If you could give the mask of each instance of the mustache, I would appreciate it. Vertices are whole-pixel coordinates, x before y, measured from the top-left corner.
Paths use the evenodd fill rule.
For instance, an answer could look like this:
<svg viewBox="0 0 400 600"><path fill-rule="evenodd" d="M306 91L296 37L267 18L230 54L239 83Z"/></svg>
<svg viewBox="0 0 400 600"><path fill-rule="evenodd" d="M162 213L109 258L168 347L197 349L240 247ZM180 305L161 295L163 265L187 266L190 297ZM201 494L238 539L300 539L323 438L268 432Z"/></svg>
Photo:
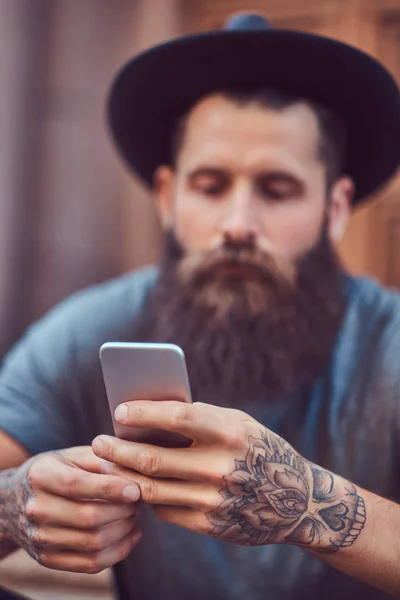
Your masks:
<svg viewBox="0 0 400 600"><path fill-rule="evenodd" d="M195 252L183 255L178 266L179 276L185 282L211 277L222 269L231 267L242 269L268 283L278 282L293 286L296 278L296 265L292 262L267 250L252 242L236 242L228 241L211 250L204 252Z"/></svg>

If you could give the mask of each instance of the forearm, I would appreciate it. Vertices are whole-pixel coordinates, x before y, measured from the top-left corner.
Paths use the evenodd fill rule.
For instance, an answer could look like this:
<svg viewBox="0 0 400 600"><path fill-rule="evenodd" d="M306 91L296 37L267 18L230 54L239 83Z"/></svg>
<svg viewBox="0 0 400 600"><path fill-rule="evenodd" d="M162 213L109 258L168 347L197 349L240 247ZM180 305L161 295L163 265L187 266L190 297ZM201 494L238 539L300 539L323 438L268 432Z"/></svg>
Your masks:
<svg viewBox="0 0 400 600"><path fill-rule="evenodd" d="M358 488L357 493L363 498L365 505L366 520L360 533L352 544L347 547L342 547L333 554L321 554L318 550L314 553L332 566L366 583L376 587L396 597L400 597L400 506L390 501Z"/></svg>
<svg viewBox="0 0 400 600"><path fill-rule="evenodd" d="M11 491L9 482L14 472L14 469L10 469L5 471L0 472L0 560L4 558L16 550L18 547L11 538L9 527L9 507L12 500L10 496Z"/></svg>
<svg viewBox="0 0 400 600"><path fill-rule="evenodd" d="M226 538L226 523L228 518L237 541L239 530L240 535L239 542L251 545L275 543L292 544L309 550L331 565L369 584L400 597L400 506L356 487L353 483L325 469L306 460L283 440L267 431L261 433L261 438L252 438L246 461L236 461L236 469L228 478L228 493L224 492L224 501L208 517L214 526L213 535L223 532Z"/></svg>

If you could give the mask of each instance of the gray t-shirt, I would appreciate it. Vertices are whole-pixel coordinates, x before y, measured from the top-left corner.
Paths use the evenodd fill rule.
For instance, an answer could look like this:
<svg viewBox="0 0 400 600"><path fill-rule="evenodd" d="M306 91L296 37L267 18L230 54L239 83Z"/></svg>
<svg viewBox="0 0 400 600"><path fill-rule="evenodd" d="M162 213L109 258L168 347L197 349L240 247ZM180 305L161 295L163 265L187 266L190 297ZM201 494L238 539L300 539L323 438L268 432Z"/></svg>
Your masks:
<svg viewBox="0 0 400 600"><path fill-rule="evenodd" d="M348 297L347 313L328 368L310 391L300 392L273 404L267 400L243 404L244 410L289 441L305 457L384 497L400 501L399 436L400 430L400 295L382 288L371 280L348 277L346 281ZM134 323L156 278L155 269L145 269L78 293L54 309L38 323L33 325L9 354L0 373L0 426L33 454L54 449L89 444L97 434L113 432L98 358L99 346L106 341L132 341ZM334 570L304 550L292 546L240 547L195 534L158 521L148 508L143 517L144 538L127 560L115 568L120 598L139 600L167 599L248 600L318 598L330 599L341 598L373 600L387 596Z"/></svg>

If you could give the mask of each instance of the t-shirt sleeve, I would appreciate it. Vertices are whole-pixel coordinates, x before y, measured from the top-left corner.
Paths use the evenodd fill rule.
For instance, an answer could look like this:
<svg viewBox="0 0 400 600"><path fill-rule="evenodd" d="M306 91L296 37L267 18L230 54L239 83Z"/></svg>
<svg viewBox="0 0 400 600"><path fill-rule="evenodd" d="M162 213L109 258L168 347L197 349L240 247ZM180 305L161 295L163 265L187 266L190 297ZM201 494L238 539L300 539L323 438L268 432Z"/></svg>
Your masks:
<svg viewBox="0 0 400 600"><path fill-rule="evenodd" d="M74 358L74 333L76 319L81 311L81 301L74 297L59 305L41 320L29 328L23 337L6 356L0 371L0 428L14 438L32 454L79 445L79 430L74 425L74 399L78 392L79 382L73 366Z"/></svg>
<svg viewBox="0 0 400 600"><path fill-rule="evenodd" d="M23 337L7 355L0 371L0 428L16 440L32 454L87 444L100 432L111 423L99 361L99 349L102 343L127 339L136 316L140 315L148 290L154 282L157 272L151 268L139 271L78 292L54 308L42 319L29 328Z"/></svg>

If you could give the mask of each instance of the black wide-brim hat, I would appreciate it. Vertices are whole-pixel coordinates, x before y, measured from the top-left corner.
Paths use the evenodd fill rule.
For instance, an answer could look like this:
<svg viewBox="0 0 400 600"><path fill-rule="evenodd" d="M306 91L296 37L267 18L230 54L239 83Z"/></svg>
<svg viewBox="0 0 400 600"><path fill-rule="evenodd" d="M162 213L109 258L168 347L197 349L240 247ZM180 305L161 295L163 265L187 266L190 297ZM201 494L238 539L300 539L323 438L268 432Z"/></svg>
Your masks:
<svg viewBox="0 0 400 600"><path fill-rule="evenodd" d="M231 20L226 29L182 37L152 48L129 61L118 74L112 86L108 106L108 119L116 145L131 169L151 186L157 166L171 163L171 140L176 122L201 98L216 91L274 88L321 103L332 110L342 121L347 131L348 140L345 172L354 179L356 191L354 203L360 203L376 191L394 175L400 163L400 93L392 77L380 63L370 56L348 45L323 37L301 32L272 29L260 15L238 15Z"/></svg>

